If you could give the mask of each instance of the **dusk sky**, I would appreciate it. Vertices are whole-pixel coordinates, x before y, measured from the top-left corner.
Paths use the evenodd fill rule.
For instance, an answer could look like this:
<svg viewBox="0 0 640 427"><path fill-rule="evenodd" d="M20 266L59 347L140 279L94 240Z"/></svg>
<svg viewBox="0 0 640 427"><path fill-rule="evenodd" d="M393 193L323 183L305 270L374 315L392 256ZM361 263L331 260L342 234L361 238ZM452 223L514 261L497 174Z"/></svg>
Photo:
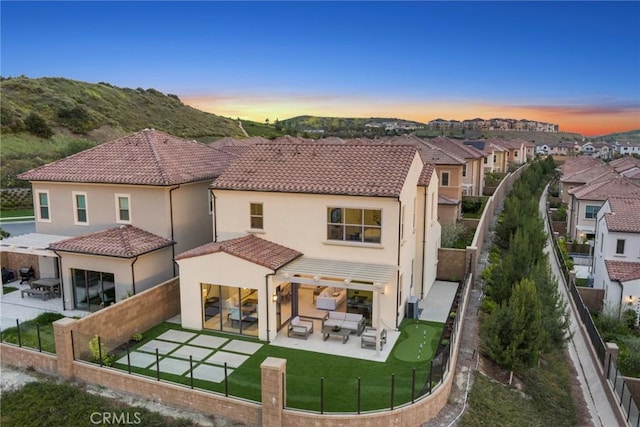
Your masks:
<svg viewBox="0 0 640 427"><path fill-rule="evenodd" d="M216 2L13 2L1 1L1 76L59 77L131 88L152 88L179 96L187 104L219 115L259 121L291 118L303 114L340 117L394 117L426 122L437 118L457 119L505 117L558 123L561 131L595 135L640 128L640 2Z"/></svg>

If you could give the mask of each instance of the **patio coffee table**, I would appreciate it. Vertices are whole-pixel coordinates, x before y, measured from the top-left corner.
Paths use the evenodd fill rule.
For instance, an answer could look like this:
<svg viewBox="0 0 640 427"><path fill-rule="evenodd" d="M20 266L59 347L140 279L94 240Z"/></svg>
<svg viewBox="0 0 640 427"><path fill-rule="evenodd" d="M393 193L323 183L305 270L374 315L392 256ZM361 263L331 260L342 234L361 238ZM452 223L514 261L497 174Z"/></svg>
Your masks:
<svg viewBox="0 0 640 427"><path fill-rule="evenodd" d="M322 327L323 341L325 341L332 335L341 336L343 340L343 344L347 342L349 338L349 336L351 332L349 329L341 328L337 330L336 331L332 326Z"/></svg>

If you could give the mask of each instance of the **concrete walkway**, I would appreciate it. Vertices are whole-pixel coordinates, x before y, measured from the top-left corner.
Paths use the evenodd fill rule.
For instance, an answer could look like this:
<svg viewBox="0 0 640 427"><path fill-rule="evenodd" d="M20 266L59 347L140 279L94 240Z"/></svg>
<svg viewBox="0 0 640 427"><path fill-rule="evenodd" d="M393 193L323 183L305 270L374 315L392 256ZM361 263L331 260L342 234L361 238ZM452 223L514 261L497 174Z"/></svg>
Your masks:
<svg viewBox="0 0 640 427"><path fill-rule="evenodd" d="M617 418L605 392L605 385L598 374L598 369L589 351L587 343L581 329L581 323L571 297L569 296L564 276L561 272L558 260L552 246L552 235L547 221L545 220L545 229L549 238L544 252L549 255L550 266L558 281L558 289L563 299L568 302L570 309L570 330L571 338L568 344L569 355L578 374L578 378L583 392L584 398L588 406L594 425L604 427L615 426L619 424ZM546 210L547 190L546 188L539 202L539 208L542 218L546 218Z"/></svg>

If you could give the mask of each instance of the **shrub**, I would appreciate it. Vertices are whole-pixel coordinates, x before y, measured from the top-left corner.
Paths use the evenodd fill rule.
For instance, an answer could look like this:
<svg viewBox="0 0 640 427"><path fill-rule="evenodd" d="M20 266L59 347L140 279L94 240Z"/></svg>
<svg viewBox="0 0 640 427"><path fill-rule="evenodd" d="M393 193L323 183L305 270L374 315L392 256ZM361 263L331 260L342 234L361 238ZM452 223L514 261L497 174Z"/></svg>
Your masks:
<svg viewBox="0 0 640 427"><path fill-rule="evenodd" d="M135 333L134 335L133 333L132 339L137 342L138 342L142 341L143 337L144 336L140 333Z"/></svg>
<svg viewBox="0 0 640 427"><path fill-rule="evenodd" d="M95 335L89 342L89 349L93 357L94 361L99 362L102 358L102 364L106 366L111 366L113 362L114 356L109 354L106 349L104 342L101 342L99 336Z"/></svg>
<svg viewBox="0 0 640 427"><path fill-rule="evenodd" d="M638 315L636 311L632 309L627 309L623 311L622 315L622 319L629 329L633 329L636 327L638 319Z"/></svg>
<svg viewBox="0 0 640 427"><path fill-rule="evenodd" d="M44 138L49 138L55 134L47 122L42 116L35 112L31 112L25 119L25 126L27 131L37 136Z"/></svg>

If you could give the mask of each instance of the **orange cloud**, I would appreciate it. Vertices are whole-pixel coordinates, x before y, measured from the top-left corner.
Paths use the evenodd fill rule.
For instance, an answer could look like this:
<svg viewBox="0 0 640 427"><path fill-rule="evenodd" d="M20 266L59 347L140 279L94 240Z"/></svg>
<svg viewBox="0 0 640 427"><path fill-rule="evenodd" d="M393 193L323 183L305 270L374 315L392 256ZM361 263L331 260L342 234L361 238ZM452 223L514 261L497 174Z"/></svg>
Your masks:
<svg viewBox="0 0 640 427"><path fill-rule="evenodd" d="M262 122L267 118L271 121L305 115L344 117L386 117L413 120L425 123L436 118L461 120L479 117L487 119L496 117L534 120L560 124L560 131L580 133L589 136L636 129L640 128L640 105L515 105L480 102L476 100L430 100L420 101L395 98L379 98L350 94L287 94L283 93L267 94L228 93L216 95L186 95L180 96L184 103L193 107L219 115L233 118L237 117Z"/></svg>

